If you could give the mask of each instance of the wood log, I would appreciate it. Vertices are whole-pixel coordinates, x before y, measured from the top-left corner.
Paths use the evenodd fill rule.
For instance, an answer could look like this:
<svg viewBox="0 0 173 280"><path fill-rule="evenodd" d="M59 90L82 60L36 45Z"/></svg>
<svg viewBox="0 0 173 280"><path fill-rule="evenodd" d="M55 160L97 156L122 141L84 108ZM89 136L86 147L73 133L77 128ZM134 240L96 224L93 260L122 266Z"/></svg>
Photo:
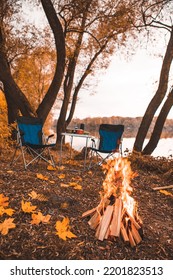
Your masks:
<svg viewBox="0 0 173 280"><path fill-rule="evenodd" d="M108 239L108 238L110 235L110 225L109 225L104 238L107 239Z"/></svg>
<svg viewBox="0 0 173 280"><path fill-rule="evenodd" d="M169 189L173 188L173 185L167 185L169 186L156 187L153 188L153 190L160 190L165 189Z"/></svg>
<svg viewBox="0 0 173 280"><path fill-rule="evenodd" d="M132 230L128 229L128 234L131 247L135 247L136 245L136 244L131 231Z"/></svg>
<svg viewBox="0 0 173 280"><path fill-rule="evenodd" d="M121 228L120 229L121 235L124 241L127 242L129 241L129 236L128 238L127 232L124 226L123 222L121 222Z"/></svg>
<svg viewBox="0 0 173 280"><path fill-rule="evenodd" d="M131 232L136 243L137 244L139 244L142 240L142 239L138 231L132 222L131 228Z"/></svg>
<svg viewBox="0 0 173 280"><path fill-rule="evenodd" d="M114 205L113 217L111 222L110 231L110 235L118 237L120 235L120 231L122 215L122 200L117 198Z"/></svg>
<svg viewBox="0 0 173 280"><path fill-rule="evenodd" d="M111 201L107 198L103 198L98 206L89 210L88 210L82 214L82 216L83 218L89 216L90 216L96 211L100 212L101 209L107 206L110 202Z"/></svg>
<svg viewBox="0 0 173 280"><path fill-rule="evenodd" d="M94 214L88 222L89 226L90 224L91 229L95 229L98 225L100 221L100 214L97 212L94 213Z"/></svg>
<svg viewBox="0 0 173 280"><path fill-rule="evenodd" d="M135 222L135 220L128 212L127 210L126 212L131 222L135 225L136 229L140 229L141 227L137 222L136 220Z"/></svg>
<svg viewBox="0 0 173 280"><path fill-rule="evenodd" d="M98 240L100 232L101 227L101 223L100 223L97 228L96 231L95 235Z"/></svg>
<svg viewBox="0 0 173 280"><path fill-rule="evenodd" d="M94 208L87 211L82 214L82 217L86 217L91 215L92 214L96 211L97 207Z"/></svg>
<svg viewBox="0 0 173 280"><path fill-rule="evenodd" d="M113 210L114 209L113 205L108 205L102 217L102 219L100 223L101 226L99 235L98 239L102 241L103 241L104 238L108 228L109 227L112 216Z"/></svg>

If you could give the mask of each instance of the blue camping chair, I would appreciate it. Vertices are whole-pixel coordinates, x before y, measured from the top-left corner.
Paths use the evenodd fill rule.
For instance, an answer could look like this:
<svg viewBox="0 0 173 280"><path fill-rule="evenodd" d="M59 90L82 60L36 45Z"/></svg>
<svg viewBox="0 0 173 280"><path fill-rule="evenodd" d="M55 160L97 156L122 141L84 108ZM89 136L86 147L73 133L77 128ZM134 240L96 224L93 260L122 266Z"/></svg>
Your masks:
<svg viewBox="0 0 173 280"><path fill-rule="evenodd" d="M95 139L92 139L92 146L90 149L91 153L89 167L90 169L93 165L92 163L94 158L96 157L97 163L95 164L100 165L106 160L112 156L116 153L119 153L121 157L122 155L122 137L124 130L124 125L103 124L101 124L99 128L99 144L97 149Z"/></svg>
<svg viewBox="0 0 173 280"><path fill-rule="evenodd" d="M52 156L50 152L50 148L54 147L56 143L52 144L48 144L49 139L54 136L53 134L48 136L47 139L44 139L44 135L42 130L43 128L43 124L41 120L42 119L31 117L18 117L17 120L17 143L13 157L11 163L11 165L18 160L18 158L22 156L25 169L31 164L35 161L38 160L42 159L43 160L49 164L55 166L55 164ZM17 150L18 150L20 151L19 156L18 154L16 158ZM30 157L28 160L28 156Z"/></svg>

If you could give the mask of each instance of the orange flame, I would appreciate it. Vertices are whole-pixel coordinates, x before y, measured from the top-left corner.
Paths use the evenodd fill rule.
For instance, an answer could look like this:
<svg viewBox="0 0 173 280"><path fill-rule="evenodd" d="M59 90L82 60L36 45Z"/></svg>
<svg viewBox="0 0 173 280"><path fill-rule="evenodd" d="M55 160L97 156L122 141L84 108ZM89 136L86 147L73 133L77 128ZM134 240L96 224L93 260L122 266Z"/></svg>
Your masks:
<svg viewBox="0 0 173 280"><path fill-rule="evenodd" d="M136 209L136 204L135 200L129 195L132 193L132 188L130 185L131 179L134 178L135 174L132 170L130 164L130 163L127 158L116 158L108 161L106 165L104 165L103 169L107 170L106 177L103 183L103 191L102 196L105 200L105 198L109 198L113 195L116 198L121 198L123 202L123 208L133 217Z"/></svg>

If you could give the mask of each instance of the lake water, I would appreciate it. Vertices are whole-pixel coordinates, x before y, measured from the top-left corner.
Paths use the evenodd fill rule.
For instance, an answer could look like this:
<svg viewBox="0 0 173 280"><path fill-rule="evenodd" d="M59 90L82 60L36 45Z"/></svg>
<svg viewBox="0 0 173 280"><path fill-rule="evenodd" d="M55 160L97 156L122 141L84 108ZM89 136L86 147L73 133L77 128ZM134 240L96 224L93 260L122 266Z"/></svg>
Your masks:
<svg viewBox="0 0 173 280"><path fill-rule="evenodd" d="M157 157L158 156L169 157L167 156L173 155L173 138L163 138L161 139L160 139L158 144L152 155L153 156ZM133 146L135 139L136 138L123 138L122 147L123 152L127 149L130 151L132 151ZM82 138L74 137L73 142L73 148L79 151L84 147L86 142L84 138ZM144 145L144 146L147 144L148 140L145 140ZM69 142L70 139L68 138L67 137L66 142ZM89 141L88 146L88 148L91 144L91 141Z"/></svg>

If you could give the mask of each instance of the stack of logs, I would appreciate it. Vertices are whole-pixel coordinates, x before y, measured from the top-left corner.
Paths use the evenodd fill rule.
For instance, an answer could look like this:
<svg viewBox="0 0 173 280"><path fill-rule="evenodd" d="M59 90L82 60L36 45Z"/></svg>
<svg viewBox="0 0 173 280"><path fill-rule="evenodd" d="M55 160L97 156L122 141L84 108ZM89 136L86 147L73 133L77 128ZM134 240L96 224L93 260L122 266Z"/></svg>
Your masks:
<svg viewBox="0 0 173 280"><path fill-rule="evenodd" d="M95 234L96 238L102 241L111 237L115 238L122 237L123 241L129 243L133 247L140 243L142 240L142 223L137 213L137 209L133 214L130 214L124 205L121 197L116 198L112 194L110 198L102 198L100 203L97 207L87 211L83 213L82 217L86 217L90 216L88 223L92 229L93 229L97 232Z"/></svg>

